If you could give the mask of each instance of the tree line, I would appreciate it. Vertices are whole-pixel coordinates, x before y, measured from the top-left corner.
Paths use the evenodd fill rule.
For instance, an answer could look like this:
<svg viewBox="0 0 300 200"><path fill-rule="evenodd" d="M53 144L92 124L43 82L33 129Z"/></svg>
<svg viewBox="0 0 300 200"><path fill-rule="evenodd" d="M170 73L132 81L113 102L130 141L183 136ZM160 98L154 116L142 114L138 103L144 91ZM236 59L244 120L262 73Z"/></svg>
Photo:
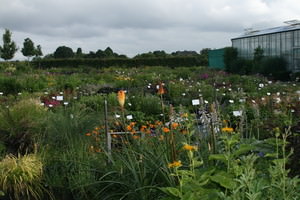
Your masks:
<svg viewBox="0 0 300 200"><path fill-rule="evenodd" d="M31 56L35 58L32 60L41 60L64 59L74 59L72 60L81 59L118 59L116 60L125 59L129 59L126 55L115 53L109 46L104 50L99 49L95 52L91 51L88 53L83 53L82 48L77 48L75 53L72 48L65 46L60 46L52 53L48 54L41 58L43 56L42 49L40 45L35 46L33 41L29 38L25 38L23 43L23 47L21 50L22 54L30 60ZM139 54L133 57L133 59L144 60L150 59L154 60L159 58L159 60L164 59L168 59L176 57L182 58L189 57L197 57L198 61L200 59L202 64L207 65L208 63L208 54L209 48L204 48L199 53L195 51L179 51L173 52L169 54L162 50ZM0 57L5 60L9 60L13 58L18 49L15 42L11 40L12 35L11 31L6 28L3 37L3 46L0 45Z"/></svg>

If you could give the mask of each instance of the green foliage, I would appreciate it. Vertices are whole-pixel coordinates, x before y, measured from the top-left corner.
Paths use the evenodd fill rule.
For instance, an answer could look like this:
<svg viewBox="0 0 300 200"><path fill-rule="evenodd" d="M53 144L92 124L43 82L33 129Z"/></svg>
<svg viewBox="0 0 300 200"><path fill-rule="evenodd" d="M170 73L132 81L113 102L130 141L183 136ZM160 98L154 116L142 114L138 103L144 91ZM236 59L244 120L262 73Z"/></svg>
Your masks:
<svg viewBox="0 0 300 200"><path fill-rule="evenodd" d="M119 57L115 58L95 59L89 58L82 59L84 58L62 59L63 58L72 58L73 54L69 50L65 50L71 53L65 53L64 49L61 53L57 53L58 55L54 54L54 59L45 59L37 61L33 61L33 64L37 66L39 65L44 68L59 67L66 67L91 66L99 68L104 67L118 66L121 67L128 67L151 66L158 66L181 67L187 67L204 65L203 61L197 57L193 56L172 57L160 58L162 57L154 58L131 58L133 59Z"/></svg>
<svg viewBox="0 0 300 200"><path fill-rule="evenodd" d="M9 152L15 153L19 152L24 153L33 151L34 145L34 141L36 141L39 134L42 128L44 121L46 110L42 107L40 105L38 101L34 99L25 99L8 108L2 108L0 112L0 126L1 138L5 143Z"/></svg>
<svg viewBox="0 0 300 200"><path fill-rule="evenodd" d="M287 69L287 64L284 58L276 57L270 57L272 58L267 58L263 59L261 64L260 73L264 75L265 76L273 78L277 80L289 80L289 73L290 73Z"/></svg>
<svg viewBox="0 0 300 200"><path fill-rule="evenodd" d="M16 94L22 91L23 89L23 87L16 77L0 77L0 90L5 94Z"/></svg>
<svg viewBox="0 0 300 200"><path fill-rule="evenodd" d="M54 53L54 58L59 58L57 59L66 58L70 58L74 57L74 53L72 49L69 47L63 46L61 46L57 48Z"/></svg>
<svg viewBox="0 0 300 200"><path fill-rule="evenodd" d="M4 45L0 46L0 57L4 59L5 60L9 60L13 58L15 53L17 52L17 48L15 42L11 40L11 37L12 33L7 29L5 29L5 33L3 35L3 44Z"/></svg>
<svg viewBox="0 0 300 200"><path fill-rule="evenodd" d="M23 156L19 155L17 157L12 155L7 155L0 163L0 186L2 191L8 196L12 199L19 200L27 199L29 200L33 199L36 200L43 199L43 194L46 191L43 186L41 181L43 168L43 165L40 158L35 154L27 154Z"/></svg>
<svg viewBox="0 0 300 200"><path fill-rule="evenodd" d="M224 62L226 71L231 72L233 72L232 65L234 60L235 61L237 59L238 53L237 49L232 47L226 47L224 50Z"/></svg>
<svg viewBox="0 0 300 200"><path fill-rule="evenodd" d="M23 43L23 48L21 50L22 54L27 57L28 57L28 59L36 54L36 53L35 49L34 44L30 38L26 38Z"/></svg>

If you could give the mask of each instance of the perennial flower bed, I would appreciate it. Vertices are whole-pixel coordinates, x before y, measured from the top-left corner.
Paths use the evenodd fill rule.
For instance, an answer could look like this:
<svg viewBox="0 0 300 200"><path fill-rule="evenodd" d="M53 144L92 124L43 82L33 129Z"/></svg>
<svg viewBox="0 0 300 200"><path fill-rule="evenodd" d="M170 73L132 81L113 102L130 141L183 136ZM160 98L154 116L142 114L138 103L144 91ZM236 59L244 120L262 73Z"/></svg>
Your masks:
<svg viewBox="0 0 300 200"><path fill-rule="evenodd" d="M179 67L174 69L162 67L117 68L89 69L56 68L44 70L36 69L21 72L16 65L16 71L8 75L0 71L0 163L0 171L7 172L10 163L27 158L33 158L39 161L38 165L23 169L0 174L0 193L3 199L105 199L147 200L158 199L164 200L177 199L187 200L206 199L300 199L298 159L300 152L299 140L300 126L300 82L280 82L259 76L239 76L202 67ZM18 180L18 185L12 184L14 180ZM39 172L38 176L34 176L35 171Z"/></svg>

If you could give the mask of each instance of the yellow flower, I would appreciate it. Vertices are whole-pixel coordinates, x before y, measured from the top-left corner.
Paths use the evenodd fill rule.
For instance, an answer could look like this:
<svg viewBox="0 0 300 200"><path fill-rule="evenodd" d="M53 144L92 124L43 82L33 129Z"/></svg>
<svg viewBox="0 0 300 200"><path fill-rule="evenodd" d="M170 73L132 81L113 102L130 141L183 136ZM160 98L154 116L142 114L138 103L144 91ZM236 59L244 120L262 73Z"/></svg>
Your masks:
<svg viewBox="0 0 300 200"><path fill-rule="evenodd" d="M168 166L168 168L174 168L182 166L180 159L179 161L174 161L173 163L169 163Z"/></svg>
<svg viewBox="0 0 300 200"><path fill-rule="evenodd" d="M125 92L124 90L120 90L119 92L118 90L118 99L119 105L123 108L124 108L125 100L126 97Z"/></svg>
<svg viewBox="0 0 300 200"><path fill-rule="evenodd" d="M193 146L191 145L185 144L183 147L184 150L191 151L196 151L198 149L197 146Z"/></svg>
<svg viewBox="0 0 300 200"><path fill-rule="evenodd" d="M234 129L230 127L224 127L223 129L222 127L222 132L226 132L230 133L234 131Z"/></svg>

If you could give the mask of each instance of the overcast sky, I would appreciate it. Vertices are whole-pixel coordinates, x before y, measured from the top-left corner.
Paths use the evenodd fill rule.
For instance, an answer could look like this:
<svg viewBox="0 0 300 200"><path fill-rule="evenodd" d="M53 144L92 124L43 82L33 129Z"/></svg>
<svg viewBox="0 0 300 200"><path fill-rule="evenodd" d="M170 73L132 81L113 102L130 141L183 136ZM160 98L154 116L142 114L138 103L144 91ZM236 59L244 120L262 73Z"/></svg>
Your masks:
<svg viewBox="0 0 300 200"><path fill-rule="evenodd" d="M104 50L108 46L118 53L132 57L137 54L157 50L164 50L169 53L179 50L193 50L198 52L203 48L220 48L231 45L230 39L243 33L245 28L261 29L284 25L284 21L296 19L300 19L300 5L299 0L0 0L0 36L4 33L5 27L12 31L12 38L21 50L25 38L29 37L36 45L40 44L44 54L53 53L57 47L63 45L71 47L75 51L79 46L86 53L100 49ZM16 59L25 59L20 52L16 55Z"/></svg>

